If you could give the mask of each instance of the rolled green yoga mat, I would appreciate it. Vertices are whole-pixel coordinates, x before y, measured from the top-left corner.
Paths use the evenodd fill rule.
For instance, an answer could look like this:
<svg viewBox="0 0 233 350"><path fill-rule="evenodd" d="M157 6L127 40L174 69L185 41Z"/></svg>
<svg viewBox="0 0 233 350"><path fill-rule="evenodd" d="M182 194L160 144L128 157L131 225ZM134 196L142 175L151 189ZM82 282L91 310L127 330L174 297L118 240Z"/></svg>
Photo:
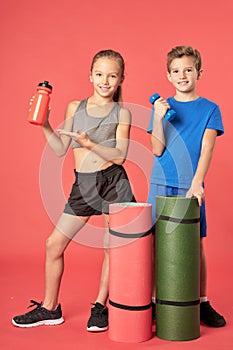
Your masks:
<svg viewBox="0 0 233 350"><path fill-rule="evenodd" d="M166 197L158 196L156 199L156 214L157 218L156 229L156 335L160 338L167 340L174 340L178 341L191 340L200 337L200 311L199 307L200 295L200 214L197 198L188 198L181 196L176 196Z"/></svg>

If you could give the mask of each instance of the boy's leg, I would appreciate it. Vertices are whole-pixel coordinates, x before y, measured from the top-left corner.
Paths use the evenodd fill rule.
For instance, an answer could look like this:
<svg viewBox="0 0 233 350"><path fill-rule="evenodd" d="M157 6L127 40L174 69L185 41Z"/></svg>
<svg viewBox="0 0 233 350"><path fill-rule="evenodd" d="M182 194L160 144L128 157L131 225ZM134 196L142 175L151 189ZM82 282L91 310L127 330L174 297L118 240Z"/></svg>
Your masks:
<svg viewBox="0 0 233 350"><path fill-rule="evenodd" d="M203 238L201 238L200 241L200 297L203 301L207 294L206 286L207 284L207 272L206 259L205 255Z"/></svg>
<svg viewBox="0 0 233 350"><path fill-rule="evenodd" d="M207 266L205 253L204 246L204 242L203 238L201 238L200 243L200 321L205 324L209 326L216 327L221 327L225 326L226 322L223 316L216 312L214 308L213 308L208 300L207 295ZM205 236L205 228L204 231L204 235L203 232L202 223L201 225L201 236L202 234L204 238ZM201 209L201 216L203 215L202 208ZM201 224L202 222L202 216L201 218Z"/></svg>

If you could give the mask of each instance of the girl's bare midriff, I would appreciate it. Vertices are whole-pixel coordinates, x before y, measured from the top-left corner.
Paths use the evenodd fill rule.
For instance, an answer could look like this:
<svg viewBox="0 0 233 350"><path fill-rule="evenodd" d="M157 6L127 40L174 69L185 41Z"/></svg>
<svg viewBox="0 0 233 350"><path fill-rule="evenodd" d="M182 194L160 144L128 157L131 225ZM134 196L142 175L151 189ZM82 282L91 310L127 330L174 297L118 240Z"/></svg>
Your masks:
<svg viewBox="0 0 233 350"><path fill-rule="evenodd" d="M76 171L81 172L89 173L94 172L105 169L112 165L114 163L105 160L93 152L83 148L76 148L73 150L75 165Z"/></svg>

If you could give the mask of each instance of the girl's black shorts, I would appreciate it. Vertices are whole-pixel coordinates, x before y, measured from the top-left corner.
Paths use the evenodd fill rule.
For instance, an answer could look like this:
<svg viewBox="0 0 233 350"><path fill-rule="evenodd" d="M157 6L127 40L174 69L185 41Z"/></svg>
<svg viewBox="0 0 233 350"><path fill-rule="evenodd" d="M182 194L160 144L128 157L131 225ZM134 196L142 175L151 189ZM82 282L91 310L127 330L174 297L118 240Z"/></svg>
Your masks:
<svg viewBox="0 0 233 350"><path fill-rule="evenodd" d="M123 166L114 164L106 169L91 173L81 173L74 170L75 176L75 180L67 203L64 210L65 213L78 216L82 216L101 215L102 213L109 214L109 204L127 202L136 202L128 178L127 174Z"/></svg>

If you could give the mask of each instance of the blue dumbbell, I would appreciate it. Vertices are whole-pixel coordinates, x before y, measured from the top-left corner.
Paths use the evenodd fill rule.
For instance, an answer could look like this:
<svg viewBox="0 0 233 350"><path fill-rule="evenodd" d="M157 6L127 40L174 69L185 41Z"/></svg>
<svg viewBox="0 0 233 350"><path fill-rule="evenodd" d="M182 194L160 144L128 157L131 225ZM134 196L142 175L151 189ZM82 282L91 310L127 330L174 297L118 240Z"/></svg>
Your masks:
<svg viewBox="0 0 233 350"><path fill-rule="evenodd" d="M164 117L166 119L169 121L171 121L175 118L176 112L174 110L170 109L166 112L166 113ZM160 98L160 95L156 93L150 97L149 102L153 105L155 101L159 98Z"/></svg>

